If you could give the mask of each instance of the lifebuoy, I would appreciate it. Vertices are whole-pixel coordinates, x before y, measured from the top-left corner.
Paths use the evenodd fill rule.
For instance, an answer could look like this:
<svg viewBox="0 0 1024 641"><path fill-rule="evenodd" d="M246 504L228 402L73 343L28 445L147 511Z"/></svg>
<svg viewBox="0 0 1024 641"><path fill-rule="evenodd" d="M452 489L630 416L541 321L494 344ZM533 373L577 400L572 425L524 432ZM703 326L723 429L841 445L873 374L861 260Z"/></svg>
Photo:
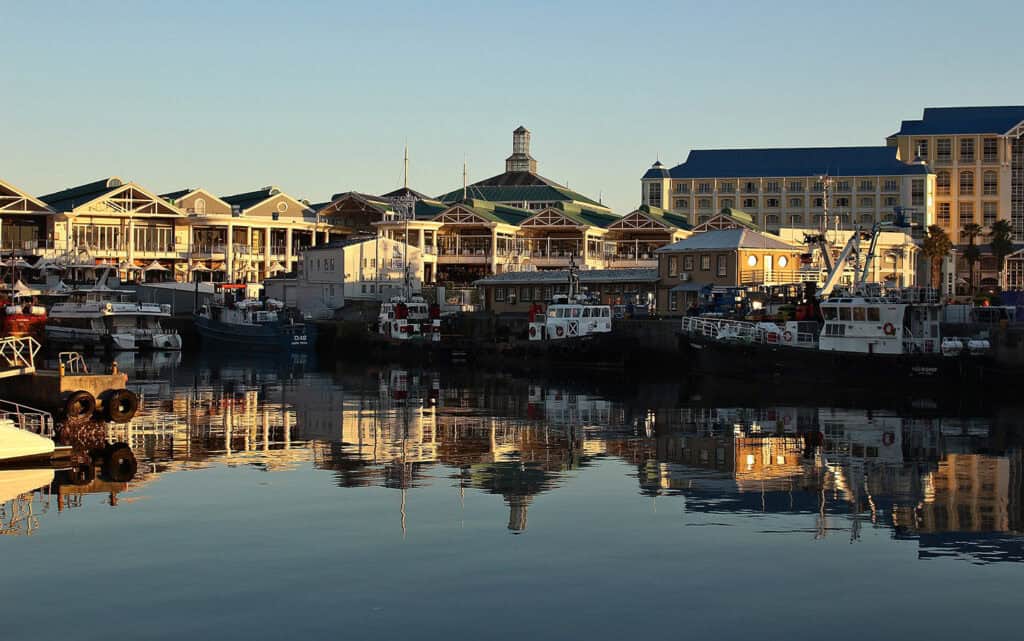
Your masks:
<svg viewBox="0 0 1024 641"><path fill-rule="evenodd" d="M536 336L536 327L532 326L529 329L529 334L532 338Z"/></svg>
<svg viewBox="0 0 1024 641"><path fill-rule="evenodd" d="M893 432L886 432L883 434L882 441L883 445L887 446L891 446L895 441L895 436Z"/></svg>
<svg viewBox="0 0 1024 641"><path fill-rule="evenodd" d="M887 322L883 327L884 333L889 336L893 336L895 333L895 326L891 322Z"/></svg>
<svg viewBox="0 0 1024 641"><path fill-rule="evenodd" d="M791 331L787 330L786 330L783 335L785 342L792 342L793 336Z"/></svg>
<svg viewBox="0 0 1024 641"><path fill-rule="evenodd" d="M556 329L556 333L559 337L563 336L564 332L564 328L561 326L557 326Z"/></svg>

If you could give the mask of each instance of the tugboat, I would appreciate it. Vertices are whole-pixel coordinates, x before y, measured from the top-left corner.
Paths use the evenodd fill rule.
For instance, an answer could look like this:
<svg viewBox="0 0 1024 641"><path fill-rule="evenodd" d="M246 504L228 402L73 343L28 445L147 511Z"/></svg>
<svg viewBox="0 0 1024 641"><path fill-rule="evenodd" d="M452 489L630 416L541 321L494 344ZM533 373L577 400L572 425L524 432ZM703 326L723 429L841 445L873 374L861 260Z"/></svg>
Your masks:
<svg viewBox="0 0 1024 641"><path fill-rule="evenodd" d="M797 309L796 320L751 322L704 316L684 317L681 332L699 371L721 375L758 378L766 376L783 381L863 383L920 379L950 383L980 381L987 364L990 345L985 337L943 337L940 330L945 310L934 290L918 288L883 292L879 286L866 283L880 225L868 232L858 231L852 235L818 291L808 282L804 300ZM846 293L835 288L840 276L852 264L856 275L853 286ZM870 240L870 247L862 269L856 266L862 240Z"/></svg>
<svg viewBox="0 0 1024 641"><path fill-rule="evenodd" d="M420 295L413 295L410 299L403 296L392 297L388 302L382 303L378 317L378 334L388 338L400 341L405 341L418 338L428 338L433 342L439 342L441 337L440 326L440 307L436 305L429 305Z"/></svg>
<svg viewBox="0 0 1024 641"><path fill-rule="evenodd" d="M579 279L574 259L570 260L568 293L564 295L555 295L546 310L540 305L536 304L530 308L528 323L529 340L534 341L580 339L610 333L612 328L612 313L611 306L592 301L588 296L580 292Z"/></svg>
<svg viewBox="0 0 1024 641"><path fill-rule="evenodd" d="M283 302L272 299L254 299L245 297L246 284L217 284L215 288L213 302L203 305L195 317L196 330L208 347L227 346L263 350L308 350L315 346L316 332L315 325L306 322L293 310L286 309Z"/></svg>

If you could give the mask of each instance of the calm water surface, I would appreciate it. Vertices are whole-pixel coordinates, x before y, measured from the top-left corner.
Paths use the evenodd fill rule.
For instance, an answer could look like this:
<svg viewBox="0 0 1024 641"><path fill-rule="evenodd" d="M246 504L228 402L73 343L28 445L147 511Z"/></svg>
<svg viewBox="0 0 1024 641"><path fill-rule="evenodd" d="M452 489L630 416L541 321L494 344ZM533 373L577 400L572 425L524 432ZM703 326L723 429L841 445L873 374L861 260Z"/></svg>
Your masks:
<svg viewBox="0 0 1024 641"><path fill-rule="evenodd" d="M638 637L751 638L1017 638L1017 608L1024 585L1024 421L1018 408L973 410L945 399L908 399L893 406L864 409L846 399L763 400L772 390L742 390L717 381L634 383L612 373L600 384L587 383L580 372L530 380L477 371L423 371L376 365L319 370L311 363L244 360L201 361L159 356L122 361L144 398L143 411L128 425L107 428L100 438L130 444L139 465L131 479L100 469L96 476L49 470L0 471L0 586L1 639L363 638L614 639Z"/></svg>

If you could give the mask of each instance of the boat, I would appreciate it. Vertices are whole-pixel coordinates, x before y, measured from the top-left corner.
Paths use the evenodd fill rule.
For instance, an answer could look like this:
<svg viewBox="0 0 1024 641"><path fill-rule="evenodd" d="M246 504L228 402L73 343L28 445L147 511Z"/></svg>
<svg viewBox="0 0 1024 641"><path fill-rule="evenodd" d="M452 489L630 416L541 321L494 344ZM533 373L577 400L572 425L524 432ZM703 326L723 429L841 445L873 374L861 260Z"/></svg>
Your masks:
<svg viewBox="0 0 1024 641"><path fill-rule="evenodd" d="M286 308L283 302L272 299L260 299L246 298L246 284L216 284L213 300L208 304L202 306L195 317L195 327L205 345L212 347L225 346L236 347L240 346L261 350L305 350L314 348L316 340L316 328L314 324L304 321L297 312Z"/></svg>
<svg viewBox="0 0 1024 641"><path fill-rule="evenodd" d="M882 291L880 286L865 283L873 253L874 243L852 286L846 292L835 287L840 274L853 262L862 240L876 237L878 225L870 232L853 234L818 291L808 282L809 293L798 307L795 320L744 321L714 316L689 316L682 320L681 333L700 372L747 378L767 376L781 381L830 382L881 384L919 379L952 383L980 381L989 363L990 345L986 337L941 336L945 307L934 290L920 287Z"/></svg>
<svg viewBox="0 0 1024 641"><path fill-rule="evenodd" d="M440 306L430 305L418 294L410 297L402 296L392 297L389 301L382 303L378 314L377 331L379 335L398 341L405 341L415 339L428 339L436 343L441 340L440 321Z"/></svg>
<svg viewBox="0 0 1024 641"><path fill-rule="evenodd" d="M162 321L170 319L171 311L169 304L141 303L134 300L134 292L99 287L72 291L64 302L55 303L51 308L45 326L46 340L61 344L88 347L101 347L114 350L135 350L142 349L165 350L180 350L182 346L181 338L174 330L163 327Z"/></svg>
<svg viewBox="0 0 1024 641"><path fill-rule="evenodd" d="M528 333L530 341L555 341L588 338L612 332L612 308L592 299L580 290L575 261L570 260L568 293L553 295L551 304L545 309L541 304L532 304L528 319Z"/></svg>
<svg viewBox="0 0 1024 641"><path fill-rule="evenodd" d="M49 413L8 401L0 399L0 465L22 464L37 461L49 461L54 455L57 449L55 442L52 438L54 434L54 425L52 417Z"/></svg>
<svg viewBox="0 0 1024 641"><path fill-rule="evenodd" d="M0 335L17 337L32 336L38 340L42 339L47 318L47 313L45 307L36 303L35 298L40 292L31 289L19 280L5 295L0 295Z"/></svg>

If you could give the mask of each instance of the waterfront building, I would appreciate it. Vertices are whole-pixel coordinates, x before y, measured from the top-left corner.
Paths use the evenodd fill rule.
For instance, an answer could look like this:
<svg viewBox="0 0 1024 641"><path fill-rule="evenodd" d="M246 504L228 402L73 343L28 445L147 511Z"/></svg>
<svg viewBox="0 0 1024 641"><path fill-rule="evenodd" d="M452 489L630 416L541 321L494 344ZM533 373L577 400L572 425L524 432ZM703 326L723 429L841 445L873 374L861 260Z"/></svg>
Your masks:
<svg viewBox="0 0 1024 641"><path fill-rule="evenodd" d="M53 246L54 223L54 211L46 203L9 183L0 179L0 252L21 255L39 255Z"/></svg>
<svg viewBox="0 0 1024 641"><path fill-rule="evenodd" d="M534 303L549 304L555 294L567 294L569 289L569 272L564 270L536 270L532 271L508 272L488 276L472 283L482 292L480 297L485 309L497 313L526 313ZM645 306L653 301L658 281L658 272L654 269L608 269L580 270L578 274L581 289L596 297L605 305L630 304Z"/></svg>
<svg viewBox="0 0 1024 641"><path fill-rule="evenodd" d="M892 147L842 147L692 150L684 162L669 169L657 161L642 177L642 202L686 217L694 224L707 223L719 210L737 208L749 213L754 224L773 233L784 227L806 229L870 227L873 223L893 219L897 207L909 213L921 229L934 221L934 193L935 177L926 165L902 162ZM826 205L830 217L826 221Z"/></svg>
<svg viewBox="0 0 1024 641"><path fill-rule="evenodd" d="M184 277L186 266L182 259L188 245L188 225L183 211L154 193L133 182L125 182L118 177L109 177L100 180L38 197L54 211L52 245L43 252L46 257L72 256L79 262L118 264L122 279L134 279L143 268L154 278L158 273L169 274L178 280Z"/></svg>
<svg viewBox="0 0 1024 641"><path fill-rule="evenodd" d="M698 233L657 250L658 262L657 308L662 315L682 315L690 304L697 301L702 290L708 287L715 288L765 286L799 283L803 278L800 259L804 249L798 245L786 242L777 236L757 231L737 223L733 228L712 229Z"/></svg>
<svg viewBox="0 0 1024 641"><path fill-rule="evenodd" d="M293 277L268 279L264 283L267 296L281 300L308 316L315 318L330 318L334 311L354 300L369 301L386 301L395 296L420 292L423 279L423 261L420 249L383 237L359 237L308 247L302 250L298 272Z"/></svg>

